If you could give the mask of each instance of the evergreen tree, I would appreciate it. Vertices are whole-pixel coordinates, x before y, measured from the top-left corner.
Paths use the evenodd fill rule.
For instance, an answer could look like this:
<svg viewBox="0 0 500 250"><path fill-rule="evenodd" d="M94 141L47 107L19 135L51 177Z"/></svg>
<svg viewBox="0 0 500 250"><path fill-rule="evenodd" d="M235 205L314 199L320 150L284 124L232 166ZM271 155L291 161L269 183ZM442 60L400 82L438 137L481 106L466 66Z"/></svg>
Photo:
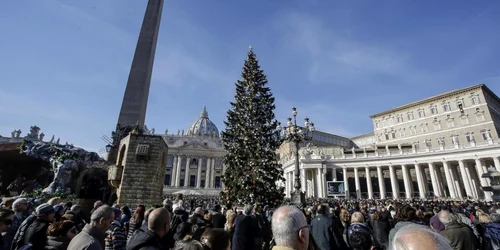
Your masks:
<svg viewBox="0 0 500 250"><path fill-rule="evenodd" d="M226 190L221 193L223 199L229 202L238 203L258 202L262 204L278 205L284 197L284 188L276 186L276 181L284 181L282 168L278 161L276 152L281 142L277 128L278 124L274 114L274 98L270 90L267 86L267 77L260 68L255 54L250 47L243 69L242 79L237 81L235 99L227 113L226 128L222 133L222 138L226 152L224 162L226 169L223 178Z"/></svg>

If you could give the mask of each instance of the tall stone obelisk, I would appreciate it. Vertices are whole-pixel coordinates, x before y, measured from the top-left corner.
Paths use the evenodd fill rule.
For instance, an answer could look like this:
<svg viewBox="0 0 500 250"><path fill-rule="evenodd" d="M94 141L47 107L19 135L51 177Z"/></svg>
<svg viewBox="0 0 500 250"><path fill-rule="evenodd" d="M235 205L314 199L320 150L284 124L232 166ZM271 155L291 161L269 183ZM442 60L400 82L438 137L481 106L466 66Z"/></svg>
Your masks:
<svg viewBox="0 0 500 250"><path fill-rule="evenodd" d="M108 160L116 164L110 167L108 174L109 184L116 189L117 202L122 205L135 206L141 204L160 205L162 200L163 184L168 147L162 136L143 133L153 65L161 18L163 0L149 0L147 6L131 67L116 129L113 135L113 143L111 152L108 156Z"/></svg>
<svg viewBox="0 0 500 250"><path fill-rule="evenodd" d="M144 127L151 78L160 23L163 4L163 0L149 0L142 25L130 71L128 80L118 120L119 126L134 126L138 125L141 129Z"/></svg>
<svg viewBox="0 0 500 250"><path fill-rule="evenodd" d="M160 24L163 5L164 0L148 0L147 6L140 32L125 91L116 128L112 134L113 146L110 152L108 152L108 161L115 162L117 156L118 146L122 138L128 135L132 130L136 129L140 132L144 128L147 106L156 47L159 31Z"/></svg>

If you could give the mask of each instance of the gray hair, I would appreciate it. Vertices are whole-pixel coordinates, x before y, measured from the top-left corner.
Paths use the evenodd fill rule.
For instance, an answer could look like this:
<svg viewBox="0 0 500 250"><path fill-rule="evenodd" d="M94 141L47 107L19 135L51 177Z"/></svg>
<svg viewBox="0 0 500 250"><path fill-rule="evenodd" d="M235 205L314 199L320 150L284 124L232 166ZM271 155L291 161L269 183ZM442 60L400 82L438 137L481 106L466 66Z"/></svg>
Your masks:
<svg viewBox="0 0 500 250"><path fill-rule="evenodd" d="M494 223L500 223L500 213L492 213L490 216L491 222Z"/></svg>
<svg viewBox="0 0 500 250"><path fill-rule="evenodd" d="M406 250L415 249L415 245L417 244L420 246L424 244L423 248L427 248L432 247L432 249L441 250L453 250L448 241L444 236L434 231L427 227L420 225L412 223L403 227L397 231L392 241L393 242L389 242L390 248L400 250ZM417 238L423 242L413 241L411 240Z"/></svg>
<svg viewBox="0 0 500 250"><path fill-rule="evenodd" d="M243 215L244 215L248 216L252 214L253 208L254 206L250 204L247 205L246 204L243 210Z"/></svg>
<svg viewBox="0 0 500 250"><path fill-rule="evenodd" d="M90 220L91 218L91 222L95 222L95 223L99 222L100 219L105 218L110 218L114 213L113 209L109 206L107 205L103 205L99 207L92 213Z"/></svg>
<svg viewBox="0 0 500 250"><path fill-rule="evenodd" d="M282 206L275 211L272 218L272 233L277 246L281 246L294 247L298 240L298 236L297 232L301 226L306 226L307 222L303 213L303 212L294 206Z"/></svg>
<svg viewBox="0 0 500 250"><path fill-rule="evenodd" d="M351 221L349 222L353 223L357 223L355 222L362 223L364 222L364 215L360 212L354 212L351 216Z"/></svg>

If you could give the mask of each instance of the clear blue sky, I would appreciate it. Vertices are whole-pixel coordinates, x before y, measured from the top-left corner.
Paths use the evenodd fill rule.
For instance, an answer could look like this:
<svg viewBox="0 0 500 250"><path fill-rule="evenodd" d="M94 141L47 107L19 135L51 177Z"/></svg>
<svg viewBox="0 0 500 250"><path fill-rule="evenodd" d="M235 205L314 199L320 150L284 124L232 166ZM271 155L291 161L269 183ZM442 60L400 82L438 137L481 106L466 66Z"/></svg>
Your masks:
<svg viewBox="0 0 500 250"><path fill-rule="evenodd" d="M234 92L234 82L239 78L249 45L253 45L276 99L277 117L284 122L293 105L297 107L301 118L307 115L315 122L318 129L345 136L354 136L372 131L370 114L446 91L483 82L500 95L500 1L401 1L254 0L250 1L218 0L165 0L146 123L157 131L186 129L197 117L205 104L211 118L222 131L225 116ZM20 128L26 133L31 125L39 125L49 139L54 134L62 140L96 151L106 144L99 138L104 134L109 135L115 126L147 0L0 0L0 135L9 136L12 130Z"/></svg>

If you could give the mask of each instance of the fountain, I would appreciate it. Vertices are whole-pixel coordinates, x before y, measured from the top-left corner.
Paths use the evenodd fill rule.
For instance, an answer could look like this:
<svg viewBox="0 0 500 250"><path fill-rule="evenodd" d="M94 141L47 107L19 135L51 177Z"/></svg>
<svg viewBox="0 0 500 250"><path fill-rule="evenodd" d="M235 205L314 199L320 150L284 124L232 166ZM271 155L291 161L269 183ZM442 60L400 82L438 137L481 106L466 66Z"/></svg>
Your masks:
<svg viewBox="0 0 500 250"><path fill-rule="evenodd" d="M500 172L498 171L494 168L489 168L487 173L482 174L481 178L488 178L490 181L490 186L482 186L481 189L486 192L493 192L492 199L495 203L496 202L500 201Z"/></svg>

